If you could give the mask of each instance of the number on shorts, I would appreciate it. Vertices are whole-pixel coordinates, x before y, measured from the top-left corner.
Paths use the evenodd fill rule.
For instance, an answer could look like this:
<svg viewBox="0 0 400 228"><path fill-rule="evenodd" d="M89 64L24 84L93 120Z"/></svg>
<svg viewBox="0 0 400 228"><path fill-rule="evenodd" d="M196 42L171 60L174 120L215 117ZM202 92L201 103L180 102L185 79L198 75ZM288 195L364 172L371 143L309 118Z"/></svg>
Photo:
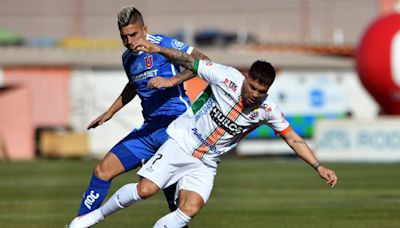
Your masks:
<svg viewBox="0 0 400 228"><path fill-rule="evenodd" d="M157 156L158 156L152 163L153 166L154 164L157 160L158 160L162 158L162 154L158 154Z"/></svg>

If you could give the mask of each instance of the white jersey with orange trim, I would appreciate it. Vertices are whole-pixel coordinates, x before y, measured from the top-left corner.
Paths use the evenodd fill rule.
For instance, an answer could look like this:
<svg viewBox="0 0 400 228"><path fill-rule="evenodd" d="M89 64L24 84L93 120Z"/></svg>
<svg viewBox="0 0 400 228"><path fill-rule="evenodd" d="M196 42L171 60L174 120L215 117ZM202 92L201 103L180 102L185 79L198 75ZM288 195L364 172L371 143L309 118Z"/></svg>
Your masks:
<svg viewBox="0 0 400 228"><path fill-rule="evenodd" d="M177 141L183 150L187 153L197 158L203 160L206 164L216 167L219 160L219 156L233 149L244 134L249 131L262 124L266 124L272 128L277 134L283 134L290 130L290 126L278 106L268 94L260 101L259 105L247 108L243 106L241 94L242 86L245 78L239 71L231 67L226 66L209 61L196 60L195 65L195 70L200 77L210 84L197 98L188 110L169 125L167 132L171 138Z"/></svg>

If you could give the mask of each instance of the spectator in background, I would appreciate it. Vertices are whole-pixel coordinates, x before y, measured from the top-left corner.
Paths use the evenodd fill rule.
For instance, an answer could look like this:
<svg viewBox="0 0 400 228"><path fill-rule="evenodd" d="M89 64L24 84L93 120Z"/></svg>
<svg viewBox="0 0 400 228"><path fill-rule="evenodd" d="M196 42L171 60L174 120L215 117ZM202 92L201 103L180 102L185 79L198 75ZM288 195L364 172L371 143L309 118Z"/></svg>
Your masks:
<svg viewBox="0 0 400 228"><path fill-rule="evenodd" d="M247 76L242 75L239 71L233 68L208 61L199 60L181 51L160 46L142 39L136 43L135 50L161 54L196 74L210 84L185 113L172 122L167 130L169 138L150 160L139 170L138 175L144 177L137 183L127 184L121 188L100 208L71 222L69 228L78 228L91 226L101 221L107 216L125 207L152 196L160 190L166 188L178 180L179 200L179 206L177 210L168 214L161 218L155 223L154 227L159 228L185 227L205 204L210 196L219 161L219 156L234 148L243 135L262 124L268 124L293 149L295 153L316 170L320 176L332 187L336 185L337 179L335 172L321 165L304 140L292 129L277 105L267 93L275 78L275 71L271 64L264 61L256 61L252 65ZM166 80L160 80L158 86L172 86L160 82Z"/></svg>
<svg viewBox="0 0 400 228"><path fill-rule="evenodd" d="M128 6L121 9L118 14L118 26L123 44L127 49L122 56L123 65L127 76L128 81L121 94L107 110L88 125L87 129L95 128L109 120L123 107L137 95L140 97L143 110L144 123L139 129L135 129L113 147L95 167L88 187L85 192L77 215L81 216L98 208L105 198L109 190L112 179L120 174L136 168L149 159L168 138L166 127L190 106L190 102L185 92L182 82L193 76L192 71L186 70L180 73L179 66L175 65L163 56L156 53L148 54L134 49L138 41L142 39L161 46L180 50L191 55L195 58L208 59L205 55L187 44L163 35L150 35L140 12L133 6ZM150 78L160 76L175 85L168 88L156 90L148 87L147 84ZM175 185L170 188L164 190L171 212L177 208L174 203Z"/></svg>

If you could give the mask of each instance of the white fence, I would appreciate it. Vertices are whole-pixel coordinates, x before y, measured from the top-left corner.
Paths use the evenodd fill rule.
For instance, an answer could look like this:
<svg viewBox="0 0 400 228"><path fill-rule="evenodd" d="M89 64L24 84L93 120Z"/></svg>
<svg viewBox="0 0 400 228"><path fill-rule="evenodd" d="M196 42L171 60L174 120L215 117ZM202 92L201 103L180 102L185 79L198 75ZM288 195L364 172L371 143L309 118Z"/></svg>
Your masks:
<svg viewBox="0 0 400 228"><path fill-rule="evenodd" d="M349 161L372 162L396 162L400 161L400 117L384 117L371 120L330 120L318 121L316 129L316 149L318 158L324 161Z"/></svg>

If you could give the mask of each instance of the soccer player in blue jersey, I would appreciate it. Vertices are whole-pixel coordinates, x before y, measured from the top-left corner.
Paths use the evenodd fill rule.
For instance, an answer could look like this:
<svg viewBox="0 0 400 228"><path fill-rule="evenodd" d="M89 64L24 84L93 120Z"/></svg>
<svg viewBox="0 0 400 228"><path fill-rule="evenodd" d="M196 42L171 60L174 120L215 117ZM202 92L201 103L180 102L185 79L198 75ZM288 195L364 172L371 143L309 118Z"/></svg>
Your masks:
<svg viewBox="0 0 400 228"><path fill-rule="evenodd" d="M113 147L95 167L88 187L84 194L78 214L80 216L98 208L104 200L110 187L112 179L120 174L136 168L149 159L168 138L166 127L190 106L190 102L185 92L182 82L193 76L193 72L187 70L180 72L179 66L172 63L160 54L139 52L135 51L134 47L139 39L145 39L152 43L165 47L177 49L186 52L196 58L207 59L209 58L192 47L175 39L162 35L150 35L140 12L134 6L128 6L121 9L118 14L118 24L120 35L124 45L127 49L122 56L123 65L128 78L128 82L120 95L108 109L88 125L87 129L95 128L112 118L114 114L133 99L136 95L140 96L144 123L139 129L135 129ZM161 77L177 86L164 89L159 89L148 80L157 76ZM174 202L175 186L164 191L171 211L176 209Z"/></svg>

